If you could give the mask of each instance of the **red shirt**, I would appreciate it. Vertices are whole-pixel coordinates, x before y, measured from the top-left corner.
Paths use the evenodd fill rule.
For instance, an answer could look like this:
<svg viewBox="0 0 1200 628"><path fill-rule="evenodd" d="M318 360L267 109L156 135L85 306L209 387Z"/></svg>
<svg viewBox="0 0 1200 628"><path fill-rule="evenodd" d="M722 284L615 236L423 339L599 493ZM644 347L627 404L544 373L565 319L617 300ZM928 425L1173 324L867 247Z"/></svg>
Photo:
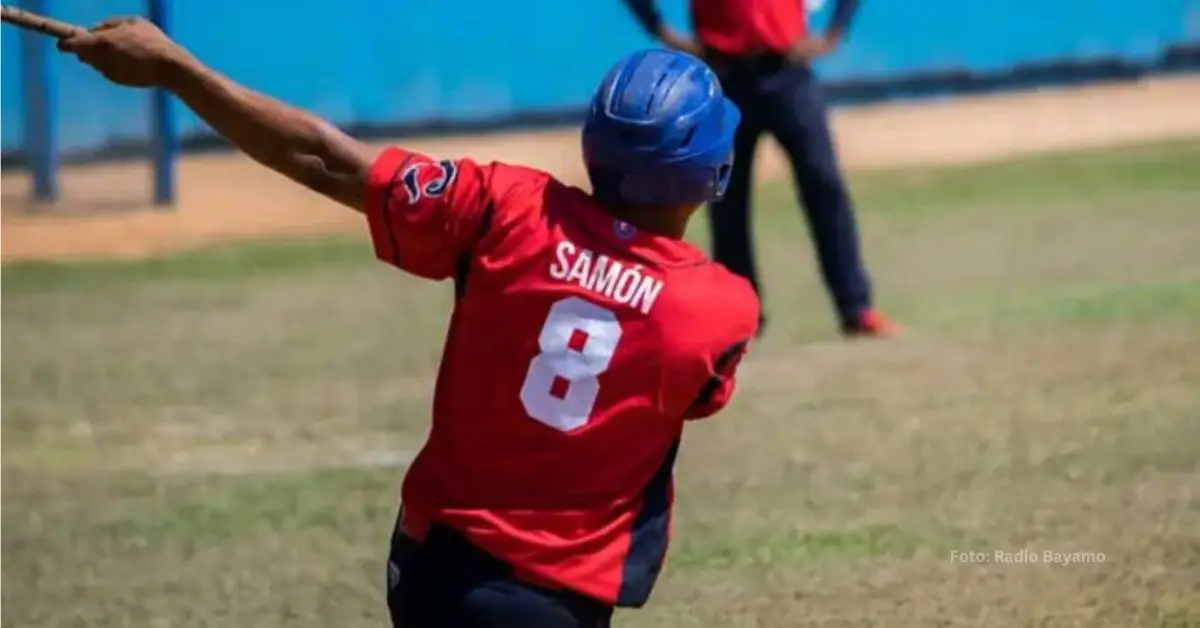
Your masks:
<svg viewBox="0 0 1200 628"><path fill-rule="evenodd" d="M691 13L697 37L704 46L730 55L752 55L770 51L785 53L800 39L807 34L807 18L803 0L691 0Z"/></svg>
<svg viewBox="0 0 1200 628"><path fill-rule="evenodd" d="M536 170L508 165L434 159L392 148L381 155L371 171L366 210L377 257L415 275L437 280L454 278L457 296L435 389L431 433L404 480L402 530L420 541L433 521L455 528L483 550L513 565L518 576L534 583L568 588L611 604L639 606L645 602L665 558L672 497L672 467L685 419L707 417L725 406L734 390L734 369L757 326L759 303L749 284L715 264L690 244L644 232L610 216L585 193Z"/></svg>

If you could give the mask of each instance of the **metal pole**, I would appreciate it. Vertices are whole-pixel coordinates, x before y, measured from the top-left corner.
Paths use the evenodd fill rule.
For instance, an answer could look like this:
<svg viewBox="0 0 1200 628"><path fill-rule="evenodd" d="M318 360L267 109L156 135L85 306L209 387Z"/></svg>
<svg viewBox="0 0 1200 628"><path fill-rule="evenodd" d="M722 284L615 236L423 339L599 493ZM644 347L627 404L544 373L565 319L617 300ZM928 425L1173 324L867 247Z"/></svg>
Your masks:
<svg viewBox="0 0 1200 628"><path fill-rule="evenodd" d="M176 195L175 166L178 150L177 130L173 116L172 98L166 90L156 89L150 93L150 103L152 127L151 133L152 138L154 201L155 205L166 208L174 205ZM169 35L168 0L148 0L147 12L150 20Z"/></svg>
<svg viewBox="0 0 1200 628"><path fill-rule="evenodd" d="M24 108L24 142L26 151L29 156L34 180L33 191L34 200L40 202L52 202L58 198L58 156L56 148L56 107L52 65L48 60L49 38L29 30L21 29L19 34L23 61L21 65ZM23 0L19 6L33 12L44 14L44 3L40 0Z"/></svg>

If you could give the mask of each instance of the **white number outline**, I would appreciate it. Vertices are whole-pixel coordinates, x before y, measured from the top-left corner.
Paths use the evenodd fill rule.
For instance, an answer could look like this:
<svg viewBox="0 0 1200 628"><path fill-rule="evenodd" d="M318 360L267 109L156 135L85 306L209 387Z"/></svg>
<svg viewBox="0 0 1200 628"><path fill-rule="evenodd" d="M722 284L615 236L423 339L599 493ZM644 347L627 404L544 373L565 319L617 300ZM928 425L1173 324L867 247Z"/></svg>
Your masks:
<svg viewBox="0 0 1200 628"><path fill-rule="evenodd" d="M530 418L556 430L568 432L584 427L590 419L599 393L599 376L608 370L623 332L615 313L611 310L578 297L567 297L556 302L551 306L539 335L539 352L531 361L520 394L521 401ZM552 393L552 387L558 378L566 380L566 392L561 399ZM586 339L579 349L570 348L570 341L576 331L586 334Z"/></svg>

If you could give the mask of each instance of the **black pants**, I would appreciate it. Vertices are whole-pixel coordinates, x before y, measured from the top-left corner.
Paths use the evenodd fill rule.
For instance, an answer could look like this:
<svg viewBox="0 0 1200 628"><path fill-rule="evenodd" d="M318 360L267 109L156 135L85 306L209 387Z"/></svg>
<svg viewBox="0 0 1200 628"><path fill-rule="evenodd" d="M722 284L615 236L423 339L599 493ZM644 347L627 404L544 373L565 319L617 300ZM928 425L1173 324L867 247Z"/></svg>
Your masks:
<svg viewBox="0 0 1200 628"><path fill-rule="evenodd" d="M748 279L760 293L750 234L750 209L754 155L760 136L766 131L775 137L789 159L800 199L816 249L821 273L843 326L851 322L871 304L871 286L860 255L859 237L849 194L837 161L827 117L827 110L821 87L809 66L789 66L781 57L771 55L746 59L714 57L710 60L729 98L740 108L743 118L735 139L735 159L726 196L709 208L713 257L731 271Z"/></svg>
<svg viewBox="0 0 1200 628"><path fill-rule="evenodd" d="M388 565L388 603L393 625L397 628L609 628L613 607L569 591L548 589L524 583L514 578L510 566L482 551L457 532L443 526L434 526L422 544L397 531L393 536Z"/></svg>

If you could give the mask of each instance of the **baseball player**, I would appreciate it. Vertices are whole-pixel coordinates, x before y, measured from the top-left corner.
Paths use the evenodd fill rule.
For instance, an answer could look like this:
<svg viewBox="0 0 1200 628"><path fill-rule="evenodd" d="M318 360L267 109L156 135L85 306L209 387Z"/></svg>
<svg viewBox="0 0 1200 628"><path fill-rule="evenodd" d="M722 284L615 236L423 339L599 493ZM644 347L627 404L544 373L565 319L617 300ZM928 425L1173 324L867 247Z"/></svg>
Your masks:
<svg viewBox="0 0 1200 628"><path fill-rule="evenodd" d="M316 116L263 96L211 70L145 20L115 20L63 40L59 46L122 86L166 88L241 151L265 166L364 215L376 255L383 261L419 277L453 282L455 302L434 395L431 432L405 479L388 562L387 600L394 625L409 628L543 628L608 626L614 608L644 605L664 564L672 507L672 469L685 421L712 416L731 400L736 368L757 327L759 303L751 286L681 239L690 216L703 204L719 197L728 185L738 111L724 96L713 72L697 58L667 49L637 52L615 65L596 91L582 134L583 156L595 192L569 187L545 173L516 165L433 158L397 147L380 150L362 144Z"/></svg>
<svg viewBox="0 0 1200 628"><path fill-rule="evenodd" d="M805 0L691 0L691 12L698 42L673 31L663 21L653 0L624 0L644 28L666 46L701 56L715 69L726 92L744 116L736 136L733 170L727 194L709 207L713 257L735 273L748 279L760 293L750 235L751 174L757 141L765 131L773 135L790 160L798 193L813 237L823 280L830 292L844 335L875 337L893 335L900 329L872 305L871 285L860 254L857 227L847 187L837 161L821 87L809 64L812 60L835 49L842 40L859 3L855 0L836 0L830 27L822 36L808 32Z"/></svg>

